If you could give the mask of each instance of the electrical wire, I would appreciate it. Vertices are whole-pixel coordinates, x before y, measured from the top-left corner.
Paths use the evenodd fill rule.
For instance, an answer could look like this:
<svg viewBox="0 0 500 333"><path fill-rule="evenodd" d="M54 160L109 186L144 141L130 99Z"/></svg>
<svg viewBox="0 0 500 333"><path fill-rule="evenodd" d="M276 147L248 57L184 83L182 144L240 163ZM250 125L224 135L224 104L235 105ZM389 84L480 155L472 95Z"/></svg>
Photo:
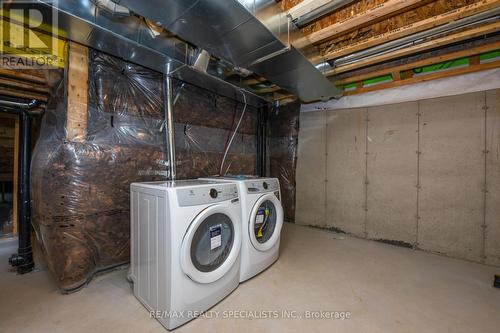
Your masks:
<svg viewBox="0 0 500 333"><path fill-rule="evenodd" d="M233 140L238 130L244 116L247 106L247 102L245 93L240 89L241 94L242 92L244 103L244 107L242 111L242 113L234 131L231 137L224 153L223 158L220 165L219 172L219 176L223 176L222 172L224 163ZM226 170L226 172L224 174L228 172Z"/></svg>

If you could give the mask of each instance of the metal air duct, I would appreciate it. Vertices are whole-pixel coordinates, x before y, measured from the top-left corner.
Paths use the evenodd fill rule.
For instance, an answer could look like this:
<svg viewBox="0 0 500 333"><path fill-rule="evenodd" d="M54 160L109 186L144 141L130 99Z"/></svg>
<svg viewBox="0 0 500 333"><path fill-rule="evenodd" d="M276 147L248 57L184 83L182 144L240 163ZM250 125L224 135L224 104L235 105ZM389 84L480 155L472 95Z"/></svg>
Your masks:
<svg viewBox="0 0 500 333"><path fill-rule="evenodd" d="M169 0L152 0L145 2L133 0L120 0L120 5L126 6L132 11L162 25L166 29L218 57L226 60L233 64L264 76L270 81L298 96L304 102L328 99L341 96L341 91L335 87L298 51L290 44L291 24L288 17L273 0L239 0L187 0L183 1Z"/></svg>

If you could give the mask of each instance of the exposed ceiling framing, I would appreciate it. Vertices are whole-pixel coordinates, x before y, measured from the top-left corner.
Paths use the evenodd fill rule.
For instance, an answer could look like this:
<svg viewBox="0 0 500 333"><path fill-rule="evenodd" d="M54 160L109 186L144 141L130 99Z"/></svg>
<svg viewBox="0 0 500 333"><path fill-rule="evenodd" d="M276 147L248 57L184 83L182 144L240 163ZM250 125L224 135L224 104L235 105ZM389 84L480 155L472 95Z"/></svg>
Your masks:
<svg viewBox="0 0 500 333"><path fill-rule="evenodd" d="M298 92L307 91L309 96L318 95L326 98L334 95L317 93L321 91L337 90L329 84L342 88L345 94L349 94L388 87L388 82L383 81L365 86L366 81L382 76L388 76L392 85L410 84L424 79L419 75L414 77L409 74L423 66L429 66L466 57L471 64L460 69L451 68L439 71L448 76L500 66L497 59L477 63L477 57L500 50L500 0L262 0L202 1L190 0L193 6L203 4L208 5L187 18L201 26L206 23L199 19L203 14L213 20L221 15L221 8L229 5L239 10L247 23L257 18L260 29L255 30L241 29L241 24L234 24L234 17L225 17L229 33L239 28L242 34L228 41L226 32L212 43L207 42L209 33L196 37L199 31L177 19L171 25L173 30L159 22L171 16L174 6L183 3L172 0L156 0L145 5L133 0L114 0L132 10L126 18L102 18L98 20L94 17L99 11L84 11L89 18L79 18L95 30L95 25L105 19L110 21L99 30L122 29L122 25L138 26L146 32L152 24L169 45L161 45L146 33L140 33L139 40L127 38L101 44L104 52L119 53L127 48L118 46L145 43L147 53L138 53L136 59L127 59L131 62L156 58L147 54L159 54L172 57L184 68L181 62L191 65L190 59L207 46L212 46L209 77L236 85L268 101L288 102L299 96ZM17 89L24 89L34 98L43 100L46 92L41 84L33 81L28 84L7 76L3 77L0 72L0 94L19 96ZM266 26L279 48L266 53L268 43L262 42L263 47L252 49L251 41L263 37L259 33ZM96 40L96 34L81 32L81 23L68 39L85 44L90 35ZM302 59L299 67L294 60L288 62L294 66L284 67L282 57L292 51L297 55L294 59ZM230 49L229 45L240 51L227 59L215 51ZM255 61L242 61L254 51L264 56ZM428 73L425 80L437 78L441 76ZM306 68L316 76L304 74ZM344 86L356 84L356 90ZM218 24L210 25L217 32ZM137 53L125 52L125 57ZM62 3L75 4L69 0ZM112 46L119 50L108 50ZM207 8L213 10L207 15ZM239 49L240 44L246 47Z"/></svg>
<svg viewBox="0 0 500 333"><path fill-rule="evenodd" d="M323 13L307 24L299 27L303 35L293 40L293 45L301 50L313 64L320 65L325 75L336 85L346 88L343 94L348 95L430 80L477 71L500 67L500 0L357 0L345 2L345 5ZM291 19L297 21L303 16L320 8L325 8L340 0L282 0L278 3L288 14ZM424 67L441 69L435 72L413 75ZM449 64L456 62L462 64L455 68ZM367 84L370 80L377 83Z"/></svg>
<svg viewBox="0 0 500 333"><path fill-rule="evenodd" d="M48 99L49 93L49 89L46 77L43 70L29 69L24 70L21 72L17 70L5 69L0 69L0 97L5 97L19 99L35 99L40 101L41 103L37 110L43 110Z"/></svg>

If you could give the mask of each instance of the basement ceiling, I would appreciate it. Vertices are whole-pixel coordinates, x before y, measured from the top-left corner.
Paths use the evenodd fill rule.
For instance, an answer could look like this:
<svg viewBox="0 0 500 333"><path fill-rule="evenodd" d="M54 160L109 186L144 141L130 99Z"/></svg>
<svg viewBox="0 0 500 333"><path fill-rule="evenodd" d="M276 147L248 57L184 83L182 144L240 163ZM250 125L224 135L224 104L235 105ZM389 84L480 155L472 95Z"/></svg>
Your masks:
<svg viewBox="0 0 500 333"><path fill-rule="evenodd" d="M185 77L197 77L192 67L194 56L204 49L210 53L216 66L209 66L209 73L202 81L209 85L228 83L241 87L257 98L285 102L298 98L304 102L336 98L341 96L500 67L500 0L280 0L190 0L186 1L154 0L143 2L132 0L116 0L118 4L132 10L127 17L110 17L102 14L102 1L89 1L59 0L58 5L67 15L60 20L68 30L68 38L122 57L127 60L147 66L151 59L158 59L152 69L164 71L166 61L185 72ZM152 24L160 31L159 37L150 37L145 33Z"/></svg>

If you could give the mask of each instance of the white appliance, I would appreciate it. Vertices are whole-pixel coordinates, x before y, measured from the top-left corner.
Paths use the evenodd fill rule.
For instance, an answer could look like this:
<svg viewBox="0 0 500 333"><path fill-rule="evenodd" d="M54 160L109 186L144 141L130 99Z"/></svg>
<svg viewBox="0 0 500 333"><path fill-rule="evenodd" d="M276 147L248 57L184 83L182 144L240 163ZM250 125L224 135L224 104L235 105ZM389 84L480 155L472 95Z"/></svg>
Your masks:
<svg viewBox="0 0 500 333"><path fill-rule="evenodd" d="M281 196L279 182L277 178L260 178L253 176L228 176L224 177L219 177L201 178L207 180L212 180L238 184L241 202L241 214L243 235L241 253L240 282L245 281L258 274L274 263L279 257L280 236L283 223L283 209L280 200Z"/></svg>
<svg viewBox="0 0 500 333"><path fill-rule="evenodd" d="M233 184L198 180L131 183L131 279L134 283L134 293L136 297L165 328L173 329L200 315L231 293L239 284L240 251L242 238L240 212L240 204L237 186Z"/></svg>

